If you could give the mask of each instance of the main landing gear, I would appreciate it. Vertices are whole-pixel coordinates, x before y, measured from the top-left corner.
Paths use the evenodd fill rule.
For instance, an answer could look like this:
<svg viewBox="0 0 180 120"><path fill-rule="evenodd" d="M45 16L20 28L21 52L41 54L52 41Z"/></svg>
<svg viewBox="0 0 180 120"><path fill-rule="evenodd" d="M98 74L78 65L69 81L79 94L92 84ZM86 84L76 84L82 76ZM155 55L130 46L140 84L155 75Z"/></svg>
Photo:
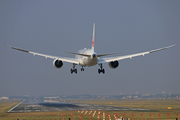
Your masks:
<svg viewBox="0 0 180 120"><path fill-rule="evenodd" d="M98 72L100 75L101 71L104 75L105 71L103 68L102 63L100 65L99 63L100 69L98 69ZM77 75L77 69L74 67L78 64L74 64L73 62L73 68L71 70L71 74L76 73ZM84 66L82 66L81 71L84 71Z"/></svg>
<svg viewBox="0 0 180 120"><path fill-rule="evenodd" d="M77 75L77 69L74 67L78 64L74 64L73 62L73 69L71 69L71 75L74 71Z"/></svg>
<svg viewBox="0 0 180 120"><path fill-rule="evenodd" d="M100 75L101 71L104 75L105 71L103 68L102 63L100 65L99 63L100 69L98 69L98 72Z"/></svg>

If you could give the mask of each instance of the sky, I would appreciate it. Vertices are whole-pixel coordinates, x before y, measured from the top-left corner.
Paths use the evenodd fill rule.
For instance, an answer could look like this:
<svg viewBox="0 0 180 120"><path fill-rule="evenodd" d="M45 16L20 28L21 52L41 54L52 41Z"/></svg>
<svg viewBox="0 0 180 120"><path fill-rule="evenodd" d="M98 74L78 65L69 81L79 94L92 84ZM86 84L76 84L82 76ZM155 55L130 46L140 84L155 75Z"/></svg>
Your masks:
<svg viewBox="0 0 180 120"><path fill-rule="evenodd" d="M171 1L167 0L138 0L134 1L126 0L113 1L103 0L93 0L89 1L79 0L74 1L72 0L37 0L0 0L0 55L1 59L0 66L0 96L8 96L29 95L33 96L76 95L86 94L99 95L105 95L134 94L138 92L141 94L158 94L163 92L168 93L180 93L180 46L180 0L175 0ZM106 74L98 74L99 66L85 67L85 71L80 71L81 67L77 65L78 74L71 74L70 70L73 64L65 62L62 68L56 69L53 65L53 59L46 59L42 57L36 56L19 51L14 50L4 45L4 43L15 47L31 51L50 55L66 57L75 57L65 52L76 52L81 49L86 48L91 48L93 23L96 23L95 40L95 51L99 54L118 52L124 52L118 56L142 52L168 46L174 44L178 45L168 49L143 56L136 57L131 59L127 59L119 61L120 64L118 68L112 70L107 63L103 63Z"/></svg>

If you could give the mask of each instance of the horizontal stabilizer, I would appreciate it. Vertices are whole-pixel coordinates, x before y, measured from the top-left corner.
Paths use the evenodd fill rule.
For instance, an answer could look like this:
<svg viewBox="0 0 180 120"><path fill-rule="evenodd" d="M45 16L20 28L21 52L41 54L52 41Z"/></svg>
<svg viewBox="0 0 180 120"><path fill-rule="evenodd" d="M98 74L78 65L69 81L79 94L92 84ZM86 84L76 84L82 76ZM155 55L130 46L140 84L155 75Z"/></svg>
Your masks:
<svg viewBox="0 0 180 120"><path fill-rule="evenodd" d="M123 52L118 52L120 53L115 53L105 54L97 55L97 57L100 57L110 55L119 54Z"/></svg>
<svg viewBox="0 0 180 120"><path fill-rule="evenodd" d="M68 53L78 55L84 56L87 57L91 57L91 55L83 54L70 52L65 52ZM97 55L97 57L100 57L110 55L123 53L121 52L117 53L115 53L105 54Z"/></svg>
<svg viewBox="0 0 180 120"><path fill-rule="evenodd" d="M65 52L68 53L78 55L84 56L87 57L91 57L91 55L83 54L70 52Z"/></svg>

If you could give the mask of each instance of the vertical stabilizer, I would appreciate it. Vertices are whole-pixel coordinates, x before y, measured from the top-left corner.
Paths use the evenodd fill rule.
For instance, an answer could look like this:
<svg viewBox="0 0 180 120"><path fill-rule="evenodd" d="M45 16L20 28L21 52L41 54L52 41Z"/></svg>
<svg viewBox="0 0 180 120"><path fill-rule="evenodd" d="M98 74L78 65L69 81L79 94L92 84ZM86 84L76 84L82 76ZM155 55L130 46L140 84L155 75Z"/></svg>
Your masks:
<svg viewBox="0 0 180 120"><path fill-rule="evenodd" d="M94 45L95 33L95 22L93 25L93 30L92 43L92 52L94 52Z"/></svg>

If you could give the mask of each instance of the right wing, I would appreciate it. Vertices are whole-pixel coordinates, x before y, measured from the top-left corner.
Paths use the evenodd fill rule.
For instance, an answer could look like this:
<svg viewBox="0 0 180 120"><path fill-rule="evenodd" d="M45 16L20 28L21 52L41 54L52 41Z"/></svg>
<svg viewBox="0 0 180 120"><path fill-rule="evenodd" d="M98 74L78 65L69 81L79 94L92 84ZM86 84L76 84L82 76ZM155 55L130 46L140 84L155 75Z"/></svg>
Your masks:
<svg viewBox="0 0 180 120"><path fill-rule="evenodd" d="M141 56L142 55L143 56L147 54L155 52L169 48L175 46L176 44L162 48L157 49L145 52L139 53L128 55L122 56L112 57L104 58L100 58L98 64L103 63L114 61L122 60L125 59L130 58L130 59L137 56Z"/></svg>
<svg viewBox="0 0 180 120"><path fill-rule="evenodd" d="M47 58L56 59L67 62L72 63L79 64L78 60L74 58L70 58L62 57L54 56L43 54L30 51L21 49L6 45L7 44L3 44L13 49L17 50L31 54L33 54L35 57L35 55L40 56Z"/></svg>

